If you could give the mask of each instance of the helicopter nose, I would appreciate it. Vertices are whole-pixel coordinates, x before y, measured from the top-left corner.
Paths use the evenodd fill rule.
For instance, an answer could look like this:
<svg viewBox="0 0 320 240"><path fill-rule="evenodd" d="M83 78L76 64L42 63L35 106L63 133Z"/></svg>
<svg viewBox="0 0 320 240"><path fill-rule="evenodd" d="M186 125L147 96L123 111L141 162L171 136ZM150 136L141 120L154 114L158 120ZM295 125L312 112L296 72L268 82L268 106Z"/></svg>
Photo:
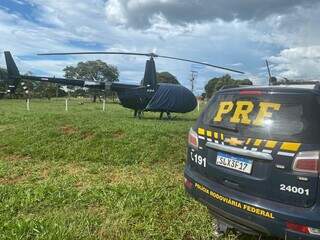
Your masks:
<svg viewBox="0 0 320 240"><path fill-rule="evenodd" d="M188 89L184 87L181 87L181 96L183 96L184 113L185 112L189 112L194 110L197 106L197 100L194 94Z"/></svg>

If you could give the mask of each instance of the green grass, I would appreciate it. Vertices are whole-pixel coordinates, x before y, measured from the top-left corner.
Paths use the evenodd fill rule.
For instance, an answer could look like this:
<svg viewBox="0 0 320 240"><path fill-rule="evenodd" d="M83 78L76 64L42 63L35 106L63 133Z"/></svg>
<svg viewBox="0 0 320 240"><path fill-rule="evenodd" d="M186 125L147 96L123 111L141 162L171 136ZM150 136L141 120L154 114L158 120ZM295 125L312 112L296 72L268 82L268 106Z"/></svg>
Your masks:
<svg viewBox="0 0 320 240"><path fill-rule="evenodd" d="M186 239L212 239L211 219L205 207L185 195L183 184L183 169L184 165L187 133L197 117L198 112L182 115L177 115L177 119L172 121L158 120L158 114L145 113L144 118L140 120L132 118L132 112L115 104L107 104L107 112L102 112L101 104L87 103L80 105L80 100L70 100L68 113L64 111L64 100L49 101L45 100L32 100L30 112L26 111L25 100L0 100L0 239ZM230 236L225 239L234 239Z"/></svg>

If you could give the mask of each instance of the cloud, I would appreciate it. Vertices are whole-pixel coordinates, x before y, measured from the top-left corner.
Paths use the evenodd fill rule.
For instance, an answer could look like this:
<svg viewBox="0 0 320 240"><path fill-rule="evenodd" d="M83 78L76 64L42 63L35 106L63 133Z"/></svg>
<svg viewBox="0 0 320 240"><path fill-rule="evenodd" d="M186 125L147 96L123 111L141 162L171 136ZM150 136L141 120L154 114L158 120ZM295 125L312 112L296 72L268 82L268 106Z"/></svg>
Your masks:
<svg viewBox="0 0 320 240"><path fill-rule="evenodd" d="M106 13L107 17L110 22L134 28L143 29L149 28L152 24L152 19L156 16L161 15L172 24L179 25L185 25L192 23L211 22L218 19L225 21L232 21L236 20L245 21L259 21L273 15L284 15L291 12L297 8L302 7L309 7L318 2L318 0L266 0L262 1L258 0L200 0L190 0L186 1L176 0L109 0L106 4Z"/></svg>
<svg viewBox="0 0 320 240"><path fill-rule="evenodd" d="M319 67L319 63L320 29L317 27L320 20L319 10L320 12L320 3L316 3L312 8L297 8L295 12L290 13L284 16L273 16L266 19L265 21L253 24L253 27L262 34L254 36L254 40L274 45L278 49L275 54L269 53L263 58L270 59L273 64L273 68L274 74L291 79L298 79L302 80L319 79L320 74Z"/></svg>
<svg viewBox="0 0 320 240"><path fill-rule="evenodd" d="M320 67L319 69L320 61L320 45L316 45L318 46L299 47L282 50L278 55L270 58L271 62L276 65L273 70L281 76L290 79L316 80L320 80Z"/></svg>
<svg viewBox="0 0 320 240"><path fill-rule="evenodd" d="M214 59L206 56L206 48L210 53L226 55L222 58L229 58L229 67L241 60L240 67L248 72L246 76L252 79L257 83L265 83L267 73L264 64L264 59L272 59L274 66L274 71L281 76L291 78L310 79L319 78L320 71L316 70L319 63L318 50L320 43L320 29L318 29L320 5L319 1L299 0L285 0L281 1L273 0L262 1L250 0L241 1L207 0L200 1L194 0L187 1L171 0L155 0L151 1L145 0L109 0L106 5L106 15L109 22L130 29L141 29L145 32L151 32L164 38L177 37L184 40L176 42L175 46L185 47L189 51L191 56L196 56L188 45L194 47L202 54L202 58ZM218 61L219 64L225 65L227 63ZM176 49L171 52L180 54ZM241 56L237 60L233 56ZM203 79L201 85L207 80ZM210 75L206 71L206 76Z"/></svg>
<svg viewBox="0 0 320 240"><path fill-rule="evenodd" d="M0 50L12 50L16 55L24 60L19 63L23 71L31 70L33 72L45 73L58 76L62 75L63 64L75 64L79 61L90 60L100 58L107 62L119 66L121 79L139 82L143 76L146 58L117 56L97 56L71 57L67 59L38 57L33 54L40 52L98 50L148 52L156 50L160 54L194 59L201 61L206 61L214 64L230 66L240 60L235 56L231 59L223 59L223 44L234 42L233 38L244 39L247 30L241 30L242 24L234 22L225 25L220 22L213 24L193 24L186 28L181 26L175 26L170 23L161 15L156 16L152 19L153 25L149 29L139 30L121 28L107 24L104 8L104 1L81 1L69 0L62 3L51 0L29 0L33 7L33 12L38 13L33 17L35 21L30 21L21 15L0 11L0 34L4 37L0 38ZM182 84L189 85L190 64L171 61L157 60L157 70L162 71L169 71L176 75ZM206 79L215 74L214 69L199 74L198 84L202 87ZM241 48L235 47L235 52L242 51ZM208 38L208 32L214 32L214 34ZM225 36L230 30L232 34ZM26 54L30 58L23 58ZM219 54L219 58L214 57Z"/></svg>

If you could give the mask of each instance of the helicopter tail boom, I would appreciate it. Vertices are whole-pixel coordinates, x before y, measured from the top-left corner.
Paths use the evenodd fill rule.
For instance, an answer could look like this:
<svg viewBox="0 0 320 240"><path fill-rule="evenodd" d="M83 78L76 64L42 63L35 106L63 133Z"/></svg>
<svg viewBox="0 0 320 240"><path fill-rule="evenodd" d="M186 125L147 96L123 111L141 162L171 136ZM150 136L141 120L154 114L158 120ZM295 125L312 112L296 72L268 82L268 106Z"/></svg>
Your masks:
<svg viewBox="0 0 320 240"><path fill-rule="evenodd" d="M8 93L15 93L17 87L21 80L27 80L43 82L58 83L56 84L84 87L99 89L105 89L105 84L104 82L100 82L80 80L70 79L66 78L46 77L34 76L24 75L20 75L20 73L16 64L12 56L11 52L7 51L4 52L7 69L9 84L9 88Z"/></svg>

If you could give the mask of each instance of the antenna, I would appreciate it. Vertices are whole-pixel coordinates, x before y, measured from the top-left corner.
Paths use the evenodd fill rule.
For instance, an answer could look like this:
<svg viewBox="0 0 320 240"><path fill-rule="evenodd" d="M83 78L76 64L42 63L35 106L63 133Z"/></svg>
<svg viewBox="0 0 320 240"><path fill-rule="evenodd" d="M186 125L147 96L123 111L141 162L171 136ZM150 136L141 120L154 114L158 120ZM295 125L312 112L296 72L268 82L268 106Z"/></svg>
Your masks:
<svg viewBox="0 0 320 240"><path fill-rule="evenodd" d="M266 64L268 72L269 78L271 78L272 77L270 69L268 60L266 60Z"/></svg>
<svg viewBox="0 0 320 240"><path fill-rule="evenodd" d="M276 77L272 77L270 69L268 60L266 60L266 64L268 72L269 78L269 86L274 85L276 85L277 81L277 78Z"/></svg>

